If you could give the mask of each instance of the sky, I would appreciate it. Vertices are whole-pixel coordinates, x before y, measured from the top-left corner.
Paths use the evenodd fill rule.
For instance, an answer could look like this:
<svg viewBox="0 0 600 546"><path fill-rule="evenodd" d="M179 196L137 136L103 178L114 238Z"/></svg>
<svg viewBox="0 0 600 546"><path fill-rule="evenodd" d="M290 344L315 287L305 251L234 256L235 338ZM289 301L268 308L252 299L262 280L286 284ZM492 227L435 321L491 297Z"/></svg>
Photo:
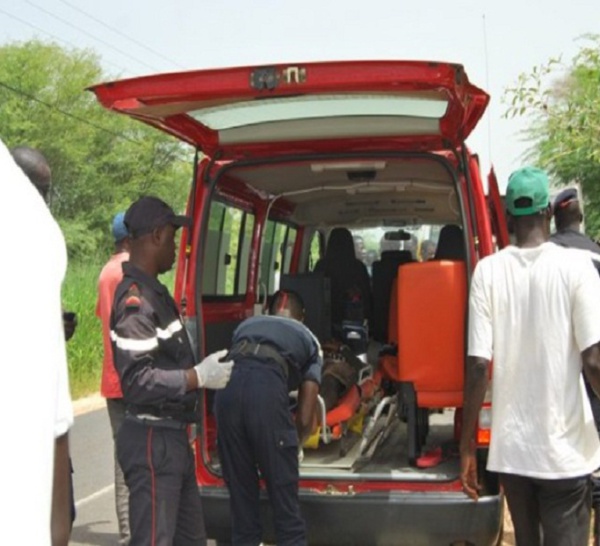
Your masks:
<svg viewBox="0 0 600 546"><path fill-rule="evenodd" d="M515 84L519 75L557 55L569 62L582 44L581 37L587 33L600 33L600 0L491 0L468 1L430 0L409 3L405 0L251 0L101 0L0 0L0 44L37 38L56 42L61 46L92 49L98 54L106 71L117 78L207 68L333 60L436 60L463 64L471 82L487 91L491 96L490 106L467 143L480 156L483 175L494 165L502 189L511 171L524 164L523 156L529 145L522 136L527 120L504 118L507 106L503 101L506 88Z"/></svg>

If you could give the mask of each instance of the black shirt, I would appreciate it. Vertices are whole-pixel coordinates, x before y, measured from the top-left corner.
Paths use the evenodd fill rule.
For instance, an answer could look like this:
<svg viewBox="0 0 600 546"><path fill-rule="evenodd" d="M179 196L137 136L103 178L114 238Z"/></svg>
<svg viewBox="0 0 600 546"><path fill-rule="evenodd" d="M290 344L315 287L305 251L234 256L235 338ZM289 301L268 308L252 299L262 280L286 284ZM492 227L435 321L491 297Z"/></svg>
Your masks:
<svg viewBox="0 0 600 546"><path fill-rule="evenodd" d="M171 417L185 421L197 420L198 414L198 390L186 392L185 370L192 368L196 363L190 342L175 303L165 286L130 263L126 261L123 265L124 277L116 290L111 317L111 335L115 366L120 377L124 400L130 412L137 414L150 414L162 417Z"/></svg>
<svg viewBox="0 0 600 546"><path fill-rule="evenodd" d="M600 246L593 241L588 237L575 229L567 228L556 232L549 237L551 241L561 246L569 248L576 248L586 250L600 254Z"/></svg>
<svg viewBox="0 0 600 546"><path fill-rule="evenodd" d="M600 255L600 246L585 235L577 230L568 228L555 232L550 237L550 241L564 247L586 250L594 254ZM591 257L593 264L600 274L600 256L597 257L592 255Z"/></svg>

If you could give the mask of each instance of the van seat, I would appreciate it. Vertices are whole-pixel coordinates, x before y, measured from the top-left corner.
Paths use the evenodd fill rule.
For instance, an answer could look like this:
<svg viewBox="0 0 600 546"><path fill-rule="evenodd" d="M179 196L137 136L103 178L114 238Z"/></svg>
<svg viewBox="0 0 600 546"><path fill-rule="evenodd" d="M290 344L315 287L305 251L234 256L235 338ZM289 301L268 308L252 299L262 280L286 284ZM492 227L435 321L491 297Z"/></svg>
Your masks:
<svg viewBox="0 0 600 546"><path fill-rule="evenodd" d="M408 458L410 463L416 465L429 430L429 413L431 409L440 409L448 407L462 408L463 396L467 294L466 265L464 261L452 260L434 260L426 262L405 264L399 267L396 281L392 287L389 321L391 350L381 352L379 359L379 368L384 377L394 383L403 417L407 424Z"/></svg>
<svg viewBox="0 0 600 546"><path fill-rule="evenodd" d="M407 264L399 270L397 284L397 334L398 338L397 379L402 382L412 383L416 392L416 402L419 407L437 408L462 406L464 375L465 341L465 326L467 299L467 282L465 261L438 260L415 264Z"/></svg>
<svg viewBox="0 0 600 546"><path fill-rule="evenodd" d="M387 344L389 335L388 326L388 319L390 307L390 296L399 265L414 261L411 252L407 250L390 250L381 252L381 259L372 263L373 309L371 331L374 339Z"/></svg>

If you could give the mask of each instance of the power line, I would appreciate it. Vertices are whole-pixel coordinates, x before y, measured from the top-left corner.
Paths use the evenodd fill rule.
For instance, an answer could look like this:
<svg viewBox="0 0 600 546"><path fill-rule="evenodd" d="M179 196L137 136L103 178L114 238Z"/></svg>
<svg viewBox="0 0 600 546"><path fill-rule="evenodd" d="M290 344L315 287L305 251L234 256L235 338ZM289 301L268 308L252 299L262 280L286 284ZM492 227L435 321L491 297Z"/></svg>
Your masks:
<svg viewBox="0 0 600 546"><path fill-rule="evenodd" d="M73 43L63 39L39 27L4 10L0 7L0 13L1 13L15 20L55 39L59 41L74 48L79 49L79 47ZM116 68L120 71L127 72L127 69L121 66L115 64L109 61L103 60L108 64Z"/></svg>
<svg viewBox="0 0 600 546"><path fill-rule="evenodd" d="M111 130L96 124L84 118L79 117L56 106L48 103L40 99L29 93L23 91L4 82L0 81L0 86L5 88L17 94L27 98L44 106L53 110L55 110L68 117L109 134L113 136L127 140L136 144L141 144L140 142L125 135Z"/></svg>
<svg viewBox="0 0 600 546"><path fill-rule="evenodd" d="M48 10L36 4L30 0L25 0L28 4L68 26L86 35L119 53L135 61L136 62L145 66L157 73L158 69L114 46L102 39L97 37L64 19L60 17Z"/></svg>
<svg viewBox="0 0 600 546"><path fill-rule="evenodd" d="M111 31L135 44L149 52L184 70L186 67L169 58L166 57L159 52L147 46L143 43L131 37L112 26L101 20L77 6L66 0L61 0L59 1L68 6Z"/></svg>

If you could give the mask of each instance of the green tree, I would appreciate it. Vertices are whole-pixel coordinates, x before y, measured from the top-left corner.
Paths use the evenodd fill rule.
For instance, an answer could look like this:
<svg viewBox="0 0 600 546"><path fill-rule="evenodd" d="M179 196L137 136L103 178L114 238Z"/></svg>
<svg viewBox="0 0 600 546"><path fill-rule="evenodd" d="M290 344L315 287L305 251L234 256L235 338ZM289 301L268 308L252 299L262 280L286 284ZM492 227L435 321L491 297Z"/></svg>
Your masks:
<svg viewBox="0 0 600 546"><path fill-rule="evenodd" d="M98 104L94 95L85 89L90 85L115 78L103 72L97 55L91 50L65 49L53 43L31 41L23 43L13 43L0 47L0 118L2 122L2 138L8 146L27 145L39 148L47 157L52 169L54 186L51 198L51 209L63 228L71 259L108 254L110 245L110 221L115 212L126 209L129 203L143 193L157 194L179 210L184 207L192 175L192 149L166 134L123 116L108 112Z"/></svg>
<svg viewBox="0 0 600 546"><path fill-rule="evenodd" d="M506 117L525 116L529 123L525 134L531 143L527 158L548 170L554 180L559 186L579 183L583 192L586 208L586 231L593 237L600 237L600 35L589 35L584 38L582 46L576 56L569 62L551 58L546 64L534 67L530 73L520 75L515 85L507 90L506 97L509 105L506 112Z"/></svg>

